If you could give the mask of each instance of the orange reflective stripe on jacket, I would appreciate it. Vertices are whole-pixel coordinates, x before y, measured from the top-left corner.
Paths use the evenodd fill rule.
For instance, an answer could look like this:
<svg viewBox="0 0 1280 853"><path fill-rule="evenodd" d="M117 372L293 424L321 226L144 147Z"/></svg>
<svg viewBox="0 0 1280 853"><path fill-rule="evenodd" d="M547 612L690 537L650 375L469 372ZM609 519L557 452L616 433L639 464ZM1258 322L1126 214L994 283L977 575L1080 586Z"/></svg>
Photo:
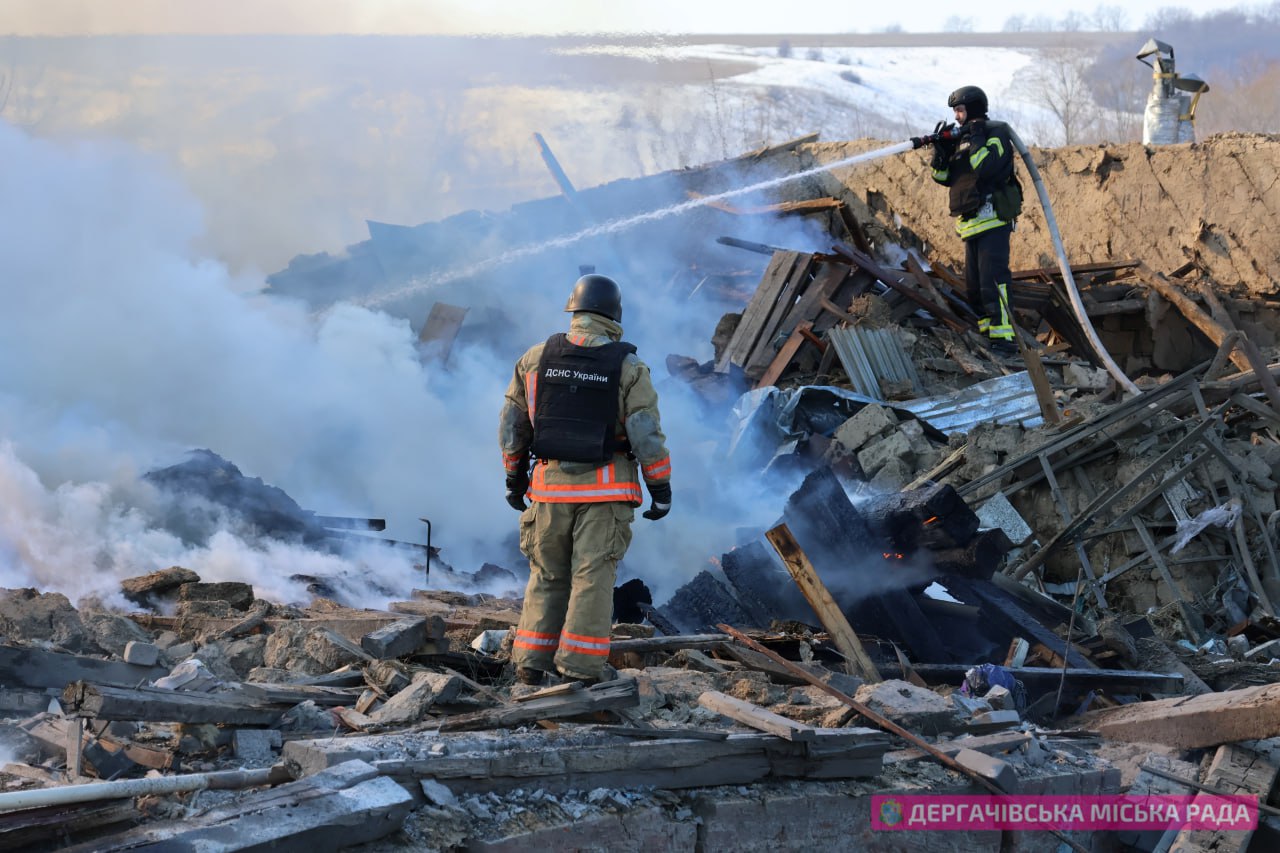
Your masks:
<svg viewBox="0 0 1280 853"><path fill-rule="evenodd" d="M639 482L618 481L614 462L596 468L595 482L578 484L547 484L548 462L539 460L534 468L532 481L528 494L531 500L550 503L580 503L626 501L639 506L643 501Z"/></svg>
<svg viewBox="0 0 1280 853"><path fill-rule="evenodd" d="M646 480L658 480L669 478L671 474L671 461L669 455L659 460L642 467L642 473Z"/></svg>
<svg viewBox="0 0 1280 853"><path fill-rule="evenodd" d="M610 637L592 637L579 635L564 631L561 636L561 646L567 651L589 655L607 657L610 652Z"/></svg>
<svg viewBox="0 0 1280 853"><path fill-rule="evenodd" d="M532 370L527 373L525 378L527 406L529 422L534 423L538 374L536 370Z"/></svg>

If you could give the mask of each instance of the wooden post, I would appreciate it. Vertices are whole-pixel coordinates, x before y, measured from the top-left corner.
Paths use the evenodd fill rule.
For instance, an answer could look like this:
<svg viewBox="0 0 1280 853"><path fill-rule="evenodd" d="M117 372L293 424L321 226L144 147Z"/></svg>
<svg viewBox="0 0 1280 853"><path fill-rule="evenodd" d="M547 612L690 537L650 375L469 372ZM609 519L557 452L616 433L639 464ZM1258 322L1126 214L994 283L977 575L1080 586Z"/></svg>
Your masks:
<svg viewBox="0 0 1280 853"><path fill-rule="evenodd" d="M782 523L767 532L765 536L778 553L781 559L837 648L846 659L846 667L850 673L858 675L872 684L883 680L863 648L859 639L786 524Z"/></svg>
<svg viewBox="0 0 1280 853"><path fill-rule="evenodd" d="M66 746L67 758L67 771L71 781L75 781L83 777L83 741L84 723L82 718L78 716L72 716L67 731L67 737L68 741Z"/></svg>

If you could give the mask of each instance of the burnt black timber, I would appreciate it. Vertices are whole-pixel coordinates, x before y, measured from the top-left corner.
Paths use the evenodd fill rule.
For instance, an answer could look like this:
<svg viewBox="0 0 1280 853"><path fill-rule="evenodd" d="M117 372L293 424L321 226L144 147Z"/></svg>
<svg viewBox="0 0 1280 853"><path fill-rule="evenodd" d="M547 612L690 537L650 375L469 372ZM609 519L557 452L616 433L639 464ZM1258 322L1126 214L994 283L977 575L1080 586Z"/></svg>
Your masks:
<svg viewBox="0 0 1280 853"><path fill-rule="evenodd" d="M784 509L784 520L801 546L822 575L828 578L842 577L855 570L874 546L874 541L865 519L849 500L843 486L830 467L822 467L810 473L789 498Z"/></svg>
<svg viewBox="0 0 1280 853"><path fill-rule="evenodd" d="M766 244L743 240L727 236L721 236L715 241L720 244L742 249L760 254L771 256L778 252L786 250Z"/></svg>
<svg viewBox="0 0 1280 853"><path fill-rule="evenodd" d="M33 689L55 688L60 690L75 681L90 681L100 684L129 687L168 675L168 669L157 666L151 667L46 651L33 648L0 644L0 683L7 688L19 687Z"/></svg>
<svg viewBox="0 0 1280 853"><path fill-rule="evenodd" d="M650 604L638 603L638 607L645 617L656 630L662 634L669 636L679 635L682 631L671 620L655 607Z"/></svg>
<svg viewBox="0 0 1280 853"><path fill-rule="evenodd" d="M661 615L667 618L684 632L710 632L719 621L727 621L733 624L748 624L750 617L725 586L708 571L704 570L675 592L670 600L660 610Z"/></svg>
<svg viewBox="0 0 1280 853"><path fill-rule="evenodd" d="M1089 669L1066 668L1066 688L1075 691L1101 690L1115 694L1167 693L1179 694L1183 688L1184 680L1181 674L1126 670ZM1005 669L1025 685L1029 691L1056 689L1063 676L1063 669L1047 667L1018 667ZM933 684L960 684L970 664L917 664L912 667L926 682Z"/></svg>
<svg viewBox="0 0 1280 853"><path fill-rule="evenodd" d="M949 662L955 659L948 646L937 632L929 618L923 613L910 591L906 589L897 589L878 595L875 599L889 623L893 626L896 640L907 647L914 661Z"/></svg>
<svg viewBox="0 0 1280 853"><path fill-rule="evenodd" d="M64 708L75 715L97 719L151 722L206 723L237 725L274 725L288 709L289 705L271 706L255 700L214 693L192 693L149 687L128 689L87 683L80 681L66 686L62 698Z"/></svg>
<svg viewBox="0 0 1280 853"><path fill-rule="evenodd" d="M757 540L722 555L721 566L749 620L747 624L761 628L768 628L774 619L806 621L812 617L812 612L792 581L785 568L781 567L772 552Z"/></svg>
<svg viewBox="0 0 1280 853"><path fill-rule="evenodd" d="M955 574L970 578L987 580L993 576L1002 559L1014 546L1005 532L998 527L981 531L966 545L948 549L931 551L931 557L938 570L945 575Z"/></svg>
<svg viewBox="0 0 1280 853"><path fill-rule="evenodd" d="M67 838L85 838L104 831L109 827L124 823L135 824L138 819L138 810L132 798L78 804L36 807L7 813L0 817L0 850L60 849Z"/></svg>
<svg viewBox="0 0 1280 853"><path fill-rule="evenodd" d="M336 516L316 515L313 520L321 526L326 528L365 531L373 531L380 532L386 529L386 519L374 518L344 517Z"/></svg>
<svg viewBox="0 0 1280 853"><path fill-rule="evenodd" d="M984 620L1007 633L1010 638L1017 637L1040 643L1065 659L1069 668L1097 670L1097 666L1038 620L1028 611L1021 601L989 581L974 581L951 577L948 581L948 587L955 596L969 603L979 603Z"/></svg>

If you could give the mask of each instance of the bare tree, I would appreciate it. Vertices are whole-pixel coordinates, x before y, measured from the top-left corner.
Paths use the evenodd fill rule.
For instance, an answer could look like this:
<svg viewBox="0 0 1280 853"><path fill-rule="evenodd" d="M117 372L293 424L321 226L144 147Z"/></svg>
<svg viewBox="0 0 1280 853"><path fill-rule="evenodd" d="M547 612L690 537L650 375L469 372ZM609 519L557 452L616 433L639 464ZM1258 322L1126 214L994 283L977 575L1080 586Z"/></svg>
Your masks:
<svg viewBox="0 0 1280 853"><path fill-rule="evenodd" d="M1021 32L1026 30L1026 18L1022 15L1014 15L1007 18L1002 28L1004 32Z"/></svg>
<svg viewBox="0 0 1280 853"><path fill-rule="evenodd" d="M1082 143L1092 130L1097 117L1097 109L1090 94L1086 74L1093 61L1090 55L1078 49L1059 47L1042 51L1035 62L1020 73L1010 88L1014 95L1043 109L1052 117L1053 131L1060 144L1067 145Z"/></svg>
<svg viewBox="0 0 1280 853"><path fill-rule="evenodd" d="M947 18L943 27L943 32L973 32L975 24L973 18L953 15Z"/></svg>
<svg viewBox="0 0 1280 853"><path fill-rule="evenodd" d="M1126 30L1128 26L1128 15L1121 6L1100 4L1094 10L1089 17L1089 25L1093 30L1101 32L1121 32Z"/></svg>

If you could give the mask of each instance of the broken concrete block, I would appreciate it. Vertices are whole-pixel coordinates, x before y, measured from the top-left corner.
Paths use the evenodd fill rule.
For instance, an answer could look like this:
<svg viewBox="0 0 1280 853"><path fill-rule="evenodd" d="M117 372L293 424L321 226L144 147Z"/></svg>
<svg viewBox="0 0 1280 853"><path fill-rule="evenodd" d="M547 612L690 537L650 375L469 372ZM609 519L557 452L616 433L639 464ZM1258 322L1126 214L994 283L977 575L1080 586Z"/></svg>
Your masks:
<svg viewBox="0 0 1280 853"><path fill-rule="evenodd" d="M997 491L981 505L977 513L981 529L999 528L1005 532L1011 542L1016 546L1026 543L1033 536L1033 531L1003 493Z"/></svg>
<svg viewBox="0 0 1280 853"><path fill-rule="evenodd" d="M990 688L983 698L996 710L1012 709L1013 705L1011 693L1006 687L997 685Z"/></svg>
<svg viewBox="0 0 1280 853"><path fill-rule="evenodd" d="M183 584L200 582L199 574L178 565L146 575L123 580L120 585L124 596L135 603L146 606L152 603L149 599L163 596L174 591Z"/></svg>
<svg viewBox="0 0 1280 853"><path fill-rule="evenodd" d="M151 643L135 641L129 641L123 649L123 659L128 663L146 666L151 666L157 663L159 656L159 648Z"/></svg>
<svg viewBox="0 0 1280 853"><path fill-rule="evenodd" d="M863 685L857 692L854 698L874 711L913 731L932 734L957 728L957 716L951 704L947 699L932 691L901 680L889 680L876 684Z"/></svg>
<svg viewBox="0 0 1280 853"><path fill-rule="evenodd" d="M203 583L203 582L183 584L178 591L178 597L181 602L211 601L224 602L237 611L248 611L254 602L253 587L249 584L237 582Z"/></svg>
<svg viewBox="0 0 1280 853"><path fill-rule="evenodd" d="M1065 385L1084 391L1100 391L1105 390L1109 387L1111 379L1106 370L1101 368L1093 368L1085 364L1072 362L1063 367L1063 380Z"/></svg>
<svg viewBox="0 0 1280 853"><path fill-rule="evenodd" d="M877 404L868 404L847 420L836 430L833 437L835 442L847 452L855 452L862 448L867 442L888 432L898 425L898 420L893 411Z"/></svg>
<svg viewBox="0 0 1280 853"><path fill-rule="evenodd" d="M273 745L278 746L281 740L279 731L267 729L236 729L232 734L232 746L235 757L244 763L256 766L268 766L274 762Z"/></svg>
<svg viewBox="0 0 1280 853"><path fill-rule="evenodd" d="M308 633L303 642L303 653L319 664L322 672L331 672L349 664L370 662L374 659L357 645L331 629L325 628L317 628Z"/></svg>
<svg viewBox="0 0 1280 853"><path fill-rule="evenodd" d="M973 715L964 728L967 732L979 734L997 731L1017 726L1022 722L1017 710L994 710Z"/></svg>
<svg viewBox="0 0 1280 853"><path fill-rule="evenodd" d="M434 703L452 701L460 691L461 681L455 676L423 671L415 674L409 686L394 695L381 707L369 715L376 722L382 725L401 725L419 721Z"/></svg>
<svg viewBox="0 0 1280 853"><path fill-rule="evenodd" d="M374 658L383 659L399 658L411 654L427 640L429 635L428 619L424 617L413 617L404 619L383 627L362 637L360 643L361 648Z"/></svg>
<svg viewBox="0 0 1280 853"><path fill-rule="evenodd" d="M897 458L888 461L870 480L870 485L873 491L885 494L893 494L901 491L914 479L915 473L914 467Z"/></svg>
<svg viewBox="0 0 1280 853"><path fill-rule="evenodd" d="M994 784L1007 793L1016 793L1018 785L1017 776L1011 765L1001 759L970 749L961 749L954 757L955 761L962 766L976 773Z"/></svg>
<svg viewBox="0 0 1280 853"><path fill-rule="evenodd" d="M80 615L62 593L41 593L32 588L0 590L0 633L9 641L29 642L50 641L71 652L80 653L97 652L96 644L90 639Z"/></svg>
<svg viewBox="0 0 1280 853"><path fill-rule="evenodd" d="M867 476L871 477L892 460L900 460L907 464L914 463L914 453L906 436L895 430L887 436L870 444L857 454L859 464Z"/></svg>
<svg viewBox="0 0 1280 853"><path fill-rule="evenodd" d="M251 671L263 665L265 657L266 637L262 635L252 635L222 644L226 662L240 679L246 679Z"/></svg>

